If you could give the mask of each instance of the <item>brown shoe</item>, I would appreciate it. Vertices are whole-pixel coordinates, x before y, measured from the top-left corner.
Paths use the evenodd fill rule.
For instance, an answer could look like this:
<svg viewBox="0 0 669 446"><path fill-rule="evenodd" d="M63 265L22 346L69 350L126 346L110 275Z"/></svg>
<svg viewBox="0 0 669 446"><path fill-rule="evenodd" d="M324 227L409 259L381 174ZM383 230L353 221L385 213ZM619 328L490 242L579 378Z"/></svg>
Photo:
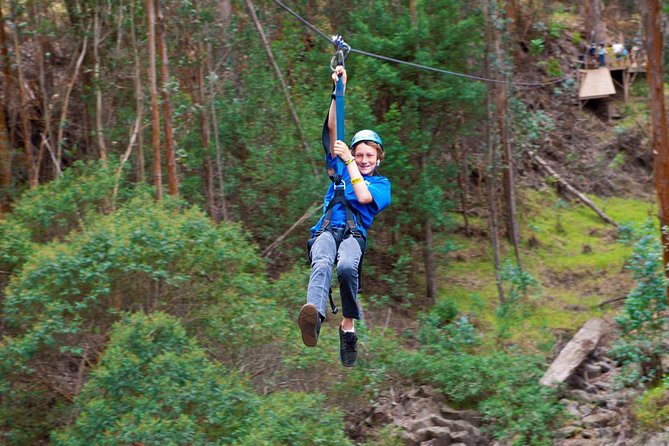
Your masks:
<svg viewBox="0 0 669 446"><path fill-rule="evenodd" d="M301 331L302 339L305 345L311 347L316 346L321 326L321 319L315 305L308 303L303 305L299 313L297 322Z"/></svg>

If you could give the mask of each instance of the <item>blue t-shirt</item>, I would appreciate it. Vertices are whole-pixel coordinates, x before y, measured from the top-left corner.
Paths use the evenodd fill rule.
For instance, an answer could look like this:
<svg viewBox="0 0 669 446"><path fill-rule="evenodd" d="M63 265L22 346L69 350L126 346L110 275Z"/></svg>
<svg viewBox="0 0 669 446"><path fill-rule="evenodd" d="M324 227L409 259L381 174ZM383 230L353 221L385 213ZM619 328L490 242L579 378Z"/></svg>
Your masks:
<svg viewBox="0 0 669 446"><path fill-rule="evenodd" d="M371 225L375 215L381 211L389 205L391 201L391 185L389 180L385 177L376 175L372 176L362 176L373 199L372 203L362 204L358 202L351 184L351 179L347 169L344 169L342 176L345 186L345 198L354 209L359 213L360 221L356 217L356 225L366 238L366 231ZM336 204L333 209L331 222L333 226L345 226L346 222L346 213L344 205ZM331 182L324 199L323 213L334 196L334 186ZM319 230L324 216L324 213L315 226L311 228L312 237L317 230Z"/></svg>

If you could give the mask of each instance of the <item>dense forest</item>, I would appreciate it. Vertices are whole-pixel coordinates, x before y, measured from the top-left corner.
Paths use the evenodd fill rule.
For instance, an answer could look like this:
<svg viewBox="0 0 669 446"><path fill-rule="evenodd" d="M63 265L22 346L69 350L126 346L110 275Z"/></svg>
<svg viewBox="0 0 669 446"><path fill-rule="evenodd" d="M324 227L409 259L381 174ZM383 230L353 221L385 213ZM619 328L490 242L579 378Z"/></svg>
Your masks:
<svg viewBox="0 0 669 446"><path fill-rule="evenodd" d="M669 420L669 351L666 271L669 203L669 150L663 84L667 13L658 1L410 0L324 1L217 0L0 0L0 85L0 443L10 445L552 445L666 445ZM310 268L304 245L323 208L323 195L331 182L323 166L321 133L333 92L332 69L339 59L331 38L338 33L351 48L346 57L345 142L359 129L372 128L382 136L386 155L379 169L392 182L392 204L373 221L364 258L358 361L350 370L339 365L338 314L328 314L316 349L302 345L295 317L305 300ZM595 45L606 55L613 93L582 99L588 68L596 60ZM579 359L557 385L547 378L577 343ZM612 43L625 48L624 57L612 52ZM340 299L334 276L333 298Z"/></svg>

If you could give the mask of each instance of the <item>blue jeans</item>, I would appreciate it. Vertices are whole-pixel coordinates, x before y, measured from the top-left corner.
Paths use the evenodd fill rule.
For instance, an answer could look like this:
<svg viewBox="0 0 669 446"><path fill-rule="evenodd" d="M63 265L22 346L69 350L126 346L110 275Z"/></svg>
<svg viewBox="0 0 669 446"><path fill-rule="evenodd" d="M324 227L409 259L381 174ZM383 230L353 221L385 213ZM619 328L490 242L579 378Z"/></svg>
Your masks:
<svg viewBox="0 0 669 446"><path fill-rule="evenodd" d="M347 228L333 228L332 232L324 231L314 242L311 249L311 273L307 293L307 302L315 305L320 315L325 319L333 267L337 260L337 274L340 287L340 293L342 304L342 313L345 318L361 319L361 313L356 300L359 285L358 268L362 254L361 246L356 239L349 234L344 238Z"/></svg>

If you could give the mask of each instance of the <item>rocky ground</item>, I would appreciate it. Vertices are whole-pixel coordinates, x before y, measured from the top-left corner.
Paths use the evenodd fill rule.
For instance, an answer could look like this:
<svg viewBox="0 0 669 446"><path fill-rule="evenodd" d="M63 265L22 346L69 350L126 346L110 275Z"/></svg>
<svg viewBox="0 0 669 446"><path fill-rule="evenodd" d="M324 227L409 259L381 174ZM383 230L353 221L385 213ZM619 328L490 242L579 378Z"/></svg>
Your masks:
<svg viewBox="0 0 669 446"><path fill-rule="evenodd" d="M655 434L638 434L633 431L630 408L638 393L629 389L620 389L615 380L619 370L615 362L607 355L608 343L612 336L610 325L606 325L606 333L602 334L603 345L594 346L584 359L565 381L562 390L562 400L568 420L555 434L554 446L669 446L669 431ZM510 443L496 442L482 432L481 417L475 410L455 410L448 405L444 396L430 386L421 386L404 392L397 392L391 389L379 395L367 411L357 416L347 427L352 438L363 438L384 426L391 425L397 439L410 446L510 446Z"/></svg>

